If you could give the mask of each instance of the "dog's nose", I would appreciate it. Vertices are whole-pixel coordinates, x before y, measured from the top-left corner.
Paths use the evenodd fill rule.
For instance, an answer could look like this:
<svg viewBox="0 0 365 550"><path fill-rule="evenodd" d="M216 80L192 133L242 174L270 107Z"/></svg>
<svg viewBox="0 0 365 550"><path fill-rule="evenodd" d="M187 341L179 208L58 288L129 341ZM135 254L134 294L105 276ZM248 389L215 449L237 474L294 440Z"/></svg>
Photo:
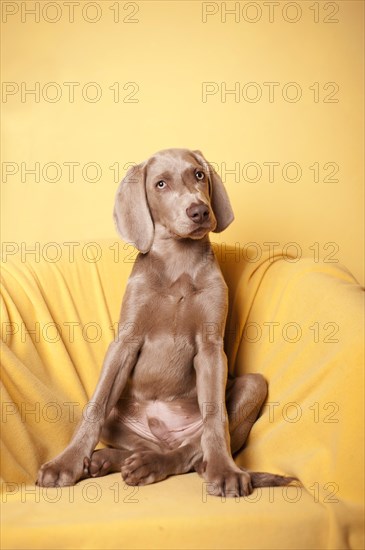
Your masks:
<svg viewBox="0 0 365 550"><path fill-rule="evenodd" d="M208 220L209 218L209 211L208 207L204 204L203 203L197 204L199 203L192 203L191 206L186 209L186 212L189 218L195 223L201 223Z"/></svg>

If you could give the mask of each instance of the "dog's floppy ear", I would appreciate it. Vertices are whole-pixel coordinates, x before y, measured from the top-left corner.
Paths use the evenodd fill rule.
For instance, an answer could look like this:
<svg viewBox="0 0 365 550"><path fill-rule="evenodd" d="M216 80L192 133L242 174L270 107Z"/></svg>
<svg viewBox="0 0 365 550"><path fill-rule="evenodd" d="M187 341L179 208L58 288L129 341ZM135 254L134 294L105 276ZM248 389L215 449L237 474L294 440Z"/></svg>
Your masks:
<svg viewBox="0 0 365 550"><path fill-rule="evenodd" d="M145 185L146 169L144 163L129 169L126 175L120 184L116 194L115 204L113 216L117 230L120 235L125 242L133 244L140 252L147 253L150 249L153 241L154 233L154 227L147 201Z"/></svg>
<svg viewBox="0 0 365 550"><path fill-rule="evenodd" d="M220 177L211 165L209 164L200 151L192 151L197 160L204 166L208 173L209 177L210 185L211 205L217 221L217 225L213 232L219 233L230 225L234 219L233 211L230 203L229 198L222 181Z"/></svg>

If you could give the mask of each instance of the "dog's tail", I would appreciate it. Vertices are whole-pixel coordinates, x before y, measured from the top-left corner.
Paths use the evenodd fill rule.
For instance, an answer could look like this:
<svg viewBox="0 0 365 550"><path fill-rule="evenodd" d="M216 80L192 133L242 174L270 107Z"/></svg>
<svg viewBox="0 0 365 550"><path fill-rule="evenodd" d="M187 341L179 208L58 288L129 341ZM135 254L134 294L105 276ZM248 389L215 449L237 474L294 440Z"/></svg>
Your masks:
<svg viewBox="0 0 365 550"><path fill-rule="evenodd" d="M300 481L295 477L283 476L269 473L259 472L253 472L249 471L251 478L251 482L252 488L268 487L283 486L287 486L293 483L296 485L300 485Z"/></svg>

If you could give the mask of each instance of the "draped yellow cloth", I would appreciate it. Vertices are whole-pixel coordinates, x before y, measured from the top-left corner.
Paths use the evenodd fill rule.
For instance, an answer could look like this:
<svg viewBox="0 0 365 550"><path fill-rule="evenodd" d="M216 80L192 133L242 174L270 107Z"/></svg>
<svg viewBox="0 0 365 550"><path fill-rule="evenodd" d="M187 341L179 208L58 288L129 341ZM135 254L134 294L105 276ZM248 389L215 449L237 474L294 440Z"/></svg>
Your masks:
<svg viewBox="0 0 365 550"><path fill-rule="evenodd" d="M39 466L59 453L67 444L81 415L88 414L87 402L95 386L107 346L114 334L123 294L134 255L111 241L100 241L93 244L61 245L26 258L8 257L2 266L1 330L2 334L2 401L1 434L2 514L1 544L3 548L171 548L320 549L363 548L363 429L364 417L363 372L364 326L362 289L346 269L336 264L264 254L252 261L246 253L222 246L215 249L230 291L230 309L225 340L231 373L261 372L269 382L269 396L243 450L236 457L238 464L249 469L298 476L303 486L257 489L249 498L225 499L207 496L203 480L195 473L173 477L148 487L127 487L119 474L85 480L70 488L37 488L34 483Z"/></svg>

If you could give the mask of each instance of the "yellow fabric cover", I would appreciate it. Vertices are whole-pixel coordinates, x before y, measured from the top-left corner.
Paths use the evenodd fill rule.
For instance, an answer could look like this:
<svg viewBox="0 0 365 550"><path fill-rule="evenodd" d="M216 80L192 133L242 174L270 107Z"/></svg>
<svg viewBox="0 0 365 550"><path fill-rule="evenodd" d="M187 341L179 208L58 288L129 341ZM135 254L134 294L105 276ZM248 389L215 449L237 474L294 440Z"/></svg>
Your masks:
<svg viewBox="0 0 365 550"><path fill-rule="evenodd" d="M257 261L249 261L246 253L221 246L216 252L230 290L230 311L226 335L226 347L231 373L261 372L269 382L268 400L252 430L246 447L237 457L238 463L253 470L295 475L302 481L303 487L260 489L247 498L227 500L206 496L203 480L195 473L174 477L154 485L137 488L126 487L119 474L81 482L72 488L46 489L33 486L38 467L65 447L95 386L106 349L113 335L126 282L131 268L130 256L120 244L120 258L113 242L100 241L94 248L81 246L61 248L61 258L54 262L33 259L7 261L2 268L2 490L2 548L176 548L317 549L364 548L363 531L363 312L362 289L347 270L337 264L316 263L308 259L296 262L288 258L263 256Z"/></svg>

